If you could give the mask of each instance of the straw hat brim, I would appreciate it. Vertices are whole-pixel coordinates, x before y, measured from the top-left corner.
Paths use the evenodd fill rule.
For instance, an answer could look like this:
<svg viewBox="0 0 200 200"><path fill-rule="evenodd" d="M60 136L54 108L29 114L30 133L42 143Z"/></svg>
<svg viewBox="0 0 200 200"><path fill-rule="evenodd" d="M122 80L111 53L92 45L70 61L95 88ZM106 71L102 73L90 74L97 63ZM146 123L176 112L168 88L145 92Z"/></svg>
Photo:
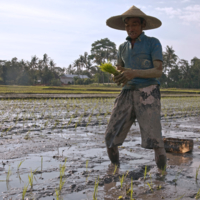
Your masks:
<svg viewBox="0 0 200 200"><path fill-rule="evenodd" d="M107 26L108 26L115 29L121 30L125 30L125 24L122 18L131 17L140 17L144 19L145 19L146 23L146 26L142 29L145 30L154 29L160 27L162 24L162 22L158 19L154 17L142 14L143 15L121 15L110 17L106 22Z"/></svg>

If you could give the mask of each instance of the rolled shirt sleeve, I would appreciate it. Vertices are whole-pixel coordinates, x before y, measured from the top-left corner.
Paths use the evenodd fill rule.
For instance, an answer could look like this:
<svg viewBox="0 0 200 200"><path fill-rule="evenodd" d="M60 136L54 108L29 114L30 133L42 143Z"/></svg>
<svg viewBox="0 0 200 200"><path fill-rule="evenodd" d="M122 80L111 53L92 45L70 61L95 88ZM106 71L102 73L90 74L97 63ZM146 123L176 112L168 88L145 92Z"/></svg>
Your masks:
<svg viewBox="0 0 200 200"><path fill-rule="evenodd" d="M115 65L119 65L123 67L124 67L124 63L122 59L121 54L122 45L120 45L118 50L117 57L117 64Z"/></svg>
<svg viewBox="0 0 200 200"><path fill-rule="evenodd" d="M161 44L159 40L155 38L153 38L152 41L151 49L151 53L152 61L157 60L163 61L162 48Z"/></svg>

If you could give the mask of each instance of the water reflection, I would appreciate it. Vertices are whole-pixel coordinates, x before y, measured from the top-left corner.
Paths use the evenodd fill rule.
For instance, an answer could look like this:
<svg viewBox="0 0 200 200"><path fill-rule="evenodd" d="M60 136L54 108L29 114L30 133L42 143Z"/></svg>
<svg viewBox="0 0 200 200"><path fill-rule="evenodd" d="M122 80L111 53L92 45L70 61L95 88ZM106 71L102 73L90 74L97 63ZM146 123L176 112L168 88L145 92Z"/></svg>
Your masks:
<svg viewBox="0 0 200 200"><path fill-rule="evenodd" d="M104 200L109 200L113 199L113 196L111 190L116 187L116 182L110 182L112 183L104 184ZM114 166L116 165L110 164L108 167L107 172L106 170L107 175L109 175L118 174L119 172L119 167Z"/></svg>
<svg viewBox="0 0 200 200"><path fill-rule="evenodd" d="M182 164L191 164L192 159L193 161L192 155L191 153L183 154L177 154L171 153L167 153L167 158L169 159L168 161L168 165L176 165L180 166Z"/></svg>

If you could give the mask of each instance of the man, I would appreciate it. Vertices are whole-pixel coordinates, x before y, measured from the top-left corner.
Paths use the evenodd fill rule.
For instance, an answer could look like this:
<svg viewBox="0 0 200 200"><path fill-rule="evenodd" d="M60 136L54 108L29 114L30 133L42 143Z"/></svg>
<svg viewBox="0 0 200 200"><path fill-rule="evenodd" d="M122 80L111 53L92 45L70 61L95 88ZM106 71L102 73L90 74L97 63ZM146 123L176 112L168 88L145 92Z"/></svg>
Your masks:
<svg viewBox="0 0 200 200"><path fill-rule="evenodd" d="M144 14L141 10L134 6L133 5L130 9L121 15L115 16L108 19L106 23L109 27L121 30L126 30L128 35L126 39L127 41L120 45L118 53L117 68L121 71L120 75L114 77L115 83L122 84L123 88L118 97L116 98L114 107L105 135L108 155L112 163L119 164L119 155L118 146L122 144L125 139L130 128L136 118L139 124L141 133L142 141L141 147L155 150L155 160L159 169L165 169L166 165L166 153L164 147L164 143L162 139L160 116L160 98L159 81L155 79L158 78L162 75L162 48L158 39L151 37L147 37L142 30L157 28L162 25L159 19Z"/></svg>

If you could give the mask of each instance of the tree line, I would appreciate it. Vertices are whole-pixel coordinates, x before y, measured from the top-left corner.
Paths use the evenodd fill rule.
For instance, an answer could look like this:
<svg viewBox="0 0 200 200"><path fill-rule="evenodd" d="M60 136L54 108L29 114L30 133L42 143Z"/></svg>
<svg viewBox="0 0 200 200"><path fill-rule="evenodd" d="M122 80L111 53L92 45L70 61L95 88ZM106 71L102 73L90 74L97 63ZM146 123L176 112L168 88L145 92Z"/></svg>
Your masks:
<svg viewBox="0 0 200 200"><path fill-rule="evenodd" d="M162 75L159 79L160 83L161 83L161 87L167 88L171 87L184 88L200 88L200 58L194 57L189 63L187 60L179 58L172 47L167 46L163 52L163 71ZM111 76L108 74L100 71L98 67L101 63L107 62L108 60L114 63L115 65L117 57L117 51L115 43L112 42L107 38L98 40L92 44L91 52L90 56L86 51L84 55L80 55L78 59L75 60L73 64L69 65L67 69L68 73L77 74L83 74L88 75L88 77L92 78L93 82L102 83L112 81Z"/></svg>
<svg viewBox="0 0 200 200"><path fill-rule="evenodd" d="M33 56L30 61L19 60L15 57L13 58L9 61L4 60L0 60L0 84L9 85L35 85L39 84L50 85L61 85L59 76L64 72L64 69L57 67L53 60L46 55L48 54L44 54L42 59L40 59L36 56Z"/></svg>
<svg viewBox="0 0 200 200"><path fill-rule="evenodd" d="M61 68L56 66L55 62L45 54L41 60L37 56L33 56L30 61L19 60L15 57L9 61L4 60L0 60L0 84L11 85L15 84L18 85L35 85L39 84L50 85L61 85L60 76L65 73L70 74L74 74L78 76L75 79L75 84L89 84L94 82L97 83L109 83L113 81L110 74L101 71L98 66L102 63L110 61L114 65L116 64L117 54L116 44L107 38L95 41L91 46L91 50L90 54L86 52L78 57L75 61L66 68ZM200 60L196 56L189 62L184 59L180 59L175 53L174 48L167 46L163 52L163 73L161 78L159 78L162 87L195 88L200 88ZM78 75L86 75L90 78L86 79L80 79Z"/></svg>

